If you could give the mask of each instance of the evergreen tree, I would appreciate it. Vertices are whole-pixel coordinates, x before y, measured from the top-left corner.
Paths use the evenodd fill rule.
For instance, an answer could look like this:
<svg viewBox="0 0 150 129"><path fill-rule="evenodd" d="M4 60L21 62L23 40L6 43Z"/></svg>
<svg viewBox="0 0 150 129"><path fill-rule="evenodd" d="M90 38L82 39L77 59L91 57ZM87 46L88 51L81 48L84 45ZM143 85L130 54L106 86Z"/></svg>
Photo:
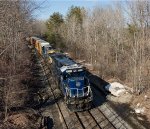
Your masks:
<svg viewBox="0 0 150 129"><path fill-rule="evenodd" d="M83 21L83 20L85 13L85 9L80 7L74 6L76 7L72 6L71 7L69 10L68 15L67 13L67 18L68 20L72 18L75 18L78 23L82 23Z"/></svg>
<svg viewBox="0 0 150 129"><path fill-rule="evenodd" d="M46 34L47 40L55 47L63 46L60 44L62 44L62 40L59 34L59 31L60 27L64 22L63 17L60 13L56 12L54 12L50 17L46 23L47 29L48 27L48 32Z"/></svg>

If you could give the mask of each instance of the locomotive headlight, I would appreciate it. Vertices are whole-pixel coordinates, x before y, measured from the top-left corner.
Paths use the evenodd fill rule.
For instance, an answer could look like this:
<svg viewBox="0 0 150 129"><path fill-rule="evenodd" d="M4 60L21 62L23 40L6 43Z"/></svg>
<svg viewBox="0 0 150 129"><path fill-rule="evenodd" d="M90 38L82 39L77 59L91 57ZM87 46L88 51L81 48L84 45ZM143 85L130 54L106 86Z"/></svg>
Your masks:
<svg viewBox="0 0 150 129"><path fill-rule="evenodd" d="M76 82L76 86L79 87L80 87L81 83L80 82Z"/></svg>

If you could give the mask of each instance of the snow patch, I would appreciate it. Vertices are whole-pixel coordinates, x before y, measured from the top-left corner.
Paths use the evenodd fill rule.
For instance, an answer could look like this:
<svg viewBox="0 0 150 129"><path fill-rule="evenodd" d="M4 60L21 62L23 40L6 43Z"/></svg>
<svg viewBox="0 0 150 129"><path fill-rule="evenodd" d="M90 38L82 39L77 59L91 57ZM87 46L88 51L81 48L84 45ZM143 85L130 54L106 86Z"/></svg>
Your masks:
<svg viewBox="0 0 150 129"><path fill-rule="evenodd" d="M113 95L118 97L125 93L126 91L125 86L124 86L121 84L117 82L112 82L114 83L110 83L110 84L105 86L105 89L111 93Z"/></svg>
<svg viewBox="0 0 150 129"><path fill-rule="evenodd" d="M135 108L135 113L140 114L140 113L143 114L145 110L145 107L140 107L142 108Z"/></svg>

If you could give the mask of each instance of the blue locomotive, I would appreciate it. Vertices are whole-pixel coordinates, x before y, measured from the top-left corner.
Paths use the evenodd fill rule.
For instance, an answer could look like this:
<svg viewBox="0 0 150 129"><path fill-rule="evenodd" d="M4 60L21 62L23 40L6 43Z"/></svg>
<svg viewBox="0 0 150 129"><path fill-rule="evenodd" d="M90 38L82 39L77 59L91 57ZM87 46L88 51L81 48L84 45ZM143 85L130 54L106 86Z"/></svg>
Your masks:
<svg viewBox="0 0 150 129"><path fill-rule="evenodd" d="M86 69L82 65L77 63L67 56L61 53L57 53L50 55L52 59L52 64L55 76L57 77L59 84L61 90L65 97L64 97L68 108L72 111L79 111L86 110L91 108L91 104L93 97L92 92L90 86L89 80L86 76Z"/></svg>

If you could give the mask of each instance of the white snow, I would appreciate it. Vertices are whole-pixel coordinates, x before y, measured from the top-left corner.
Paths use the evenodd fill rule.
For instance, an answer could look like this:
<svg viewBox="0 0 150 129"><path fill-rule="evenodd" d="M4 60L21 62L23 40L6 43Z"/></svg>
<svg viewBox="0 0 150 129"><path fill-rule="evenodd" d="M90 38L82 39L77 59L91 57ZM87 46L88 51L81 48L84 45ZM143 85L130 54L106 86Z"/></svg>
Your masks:
<svg viewBox="0 0 150 129"><path fill-rule="evenodd" d="M140 103L136 103L138 104L135 106L139 107L140 105Z"/></svg>
<svg viewBox="0 0 150 129"><path fill-rule="evenodd" d="M135 108L135 113L139 114L139 113L143 114L145 110L145 107L140 107L142 108Z"/></svg>
<svg viewBox="0 0 150 129"><path fill-rule="evenodd" d="M145 107L141 107L143 106L139 103L138 102L135 108L134 107L135 113L139 114L139 113L143 114L145 111Z"/></svg>
<svg viewBox="0 0 150 129"><path fill-rule="evenodd" d="M117 82L113 82L113 83L108 84L110 85L105 86L105 89L111 93L113 95L118 97L119 96L120 96L126 92L125 86L124 86L121 84Z"/></svg>

